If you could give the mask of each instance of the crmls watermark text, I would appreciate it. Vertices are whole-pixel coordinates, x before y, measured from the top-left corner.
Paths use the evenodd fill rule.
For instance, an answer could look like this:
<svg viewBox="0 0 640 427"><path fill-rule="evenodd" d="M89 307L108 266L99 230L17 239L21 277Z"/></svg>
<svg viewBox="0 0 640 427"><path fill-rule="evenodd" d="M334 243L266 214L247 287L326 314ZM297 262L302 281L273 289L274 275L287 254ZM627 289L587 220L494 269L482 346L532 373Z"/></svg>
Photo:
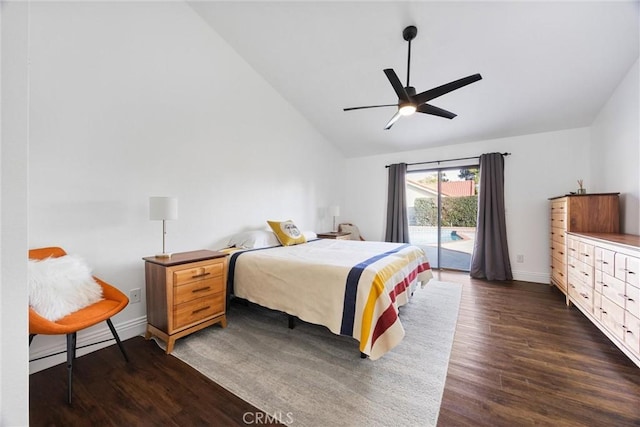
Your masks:
<svg viewBox="0 0 640 427"><path fill-rule="evenodd" d="M288 425L292 424L294 420L292 412L286 412L286 413L278 411L270 414L269 413L257 412L245 412L243 415L243 422L248 425L265 425L273 423L278 423Z"/></svg>

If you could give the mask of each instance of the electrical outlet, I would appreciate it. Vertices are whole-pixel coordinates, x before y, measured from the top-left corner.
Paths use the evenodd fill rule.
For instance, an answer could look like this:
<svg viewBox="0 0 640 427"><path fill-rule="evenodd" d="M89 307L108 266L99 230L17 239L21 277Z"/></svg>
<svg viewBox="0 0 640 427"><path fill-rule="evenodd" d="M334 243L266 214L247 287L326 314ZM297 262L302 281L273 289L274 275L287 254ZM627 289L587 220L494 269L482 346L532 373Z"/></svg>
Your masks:
<svg viewBox="0 0 640 427"><path fill-rule="evenodd" d="M524 263L524 255L520 254L518 254L516 258L516 262L519 263Z"/></svg>
<svg viewBox="0 0 640 427"><path fill-rule="evenodd" d="M131 290L130 289L130 293L129 298L131 303L139 303L141 300L141 290L140 288L136 288Z"/></svg>

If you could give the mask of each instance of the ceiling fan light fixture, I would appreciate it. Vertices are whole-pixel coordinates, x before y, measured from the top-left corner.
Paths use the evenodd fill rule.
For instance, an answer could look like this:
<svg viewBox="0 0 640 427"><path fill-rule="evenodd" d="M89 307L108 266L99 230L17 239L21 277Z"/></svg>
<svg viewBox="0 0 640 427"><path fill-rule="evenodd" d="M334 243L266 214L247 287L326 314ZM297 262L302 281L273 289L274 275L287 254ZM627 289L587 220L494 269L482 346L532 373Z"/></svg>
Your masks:
<svg viewBox="0 0 640 427"><path fill-rule="evenodd" d="M399 114L403 116L408 116L414 114L416 111L416 106L412 104L406 104L399 107Z"/></svg>

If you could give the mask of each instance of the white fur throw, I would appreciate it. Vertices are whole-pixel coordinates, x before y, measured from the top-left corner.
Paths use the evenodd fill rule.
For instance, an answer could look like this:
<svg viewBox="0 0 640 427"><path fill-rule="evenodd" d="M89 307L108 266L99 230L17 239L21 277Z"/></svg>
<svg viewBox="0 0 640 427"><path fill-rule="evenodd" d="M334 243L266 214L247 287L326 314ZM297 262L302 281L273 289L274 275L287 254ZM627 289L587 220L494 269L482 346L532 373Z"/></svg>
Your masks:
<svg viewBox="0 0 640 427"><path fill-rule="evenodd" d="M68 255L56 258L49 258L42 260L29 260L28 274L29 280L29 305L41 316L51 321L55 321L71 313L101 300L102 296L102 288L93 278L89 267L82 258L72 255Z"/></svg>

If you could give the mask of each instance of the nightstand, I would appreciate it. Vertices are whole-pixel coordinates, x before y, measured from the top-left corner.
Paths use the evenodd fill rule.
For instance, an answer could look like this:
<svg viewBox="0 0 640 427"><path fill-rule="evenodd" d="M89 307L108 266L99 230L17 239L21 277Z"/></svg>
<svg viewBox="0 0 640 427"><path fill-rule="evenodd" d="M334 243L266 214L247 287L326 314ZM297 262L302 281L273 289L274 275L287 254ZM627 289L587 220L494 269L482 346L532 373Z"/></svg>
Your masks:
<svg viewBox="0 0 640 427"><path fill-rule="evenodd" d="M145 268L147 311L147 328L145 337L148 341L153 335L166 342L166 354L171 353L176 340L213 324L220 323L222 327L226 327L226 300L227 254L208 250L194 251L174 254L169 258L145 257Z"/></svg>
<svg viewBox="0 0 640 427"><path fill-rule="evenodd" d="M319 238L325 239L346 240L350 240L350 237L351 233L347 232L335 232L331 231L331 232L318 233L317 236Z"/></svg>

